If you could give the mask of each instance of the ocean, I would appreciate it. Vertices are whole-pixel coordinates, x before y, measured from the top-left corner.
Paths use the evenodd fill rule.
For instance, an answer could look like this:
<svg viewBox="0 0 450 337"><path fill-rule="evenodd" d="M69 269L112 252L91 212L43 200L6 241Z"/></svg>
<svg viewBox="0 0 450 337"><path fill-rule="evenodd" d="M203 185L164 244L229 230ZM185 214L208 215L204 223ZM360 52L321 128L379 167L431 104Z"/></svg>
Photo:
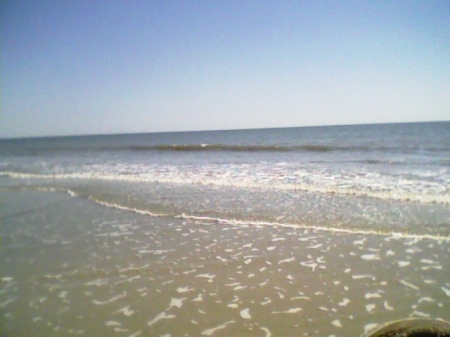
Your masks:
<svg viewBox="0 0 450 337"><path fill-rule="evenodd" d="M110 135L0 140L1 254L0 328L3 336L100 335L135 336L285 336L290 335L329 336L359 335L392 318L419 317L450 319L450 122L394 124Z"/></svg>

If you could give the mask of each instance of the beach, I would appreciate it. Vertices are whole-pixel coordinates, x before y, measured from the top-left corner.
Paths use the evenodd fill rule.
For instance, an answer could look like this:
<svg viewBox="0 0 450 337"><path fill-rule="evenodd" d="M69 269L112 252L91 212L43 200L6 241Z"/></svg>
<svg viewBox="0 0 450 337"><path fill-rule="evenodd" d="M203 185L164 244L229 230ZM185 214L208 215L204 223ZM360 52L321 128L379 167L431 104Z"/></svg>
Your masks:
<svg viewBox="0 0 450 337"><path fill-rule="evenodd" d="M105 206L67 193L12 188L1 191L1 277L0 308L2 312L2 336L67 336L71 335L164 336L346 336L358 336L379 324L407 317L424 317L450 319L450 268L449 239L406 237L400 235L348 233L288 226L270 226L262 224L236 224L210 220L152 216Z"/></svg>
<svg viewBox="0 0 450 337"><path fill-rule="evenodd" d="M401 124L116 135L0 140L0 330L2 336L194 336L359 336L388 321L413 317L450 320L450 165L450 122Z"/></svg>

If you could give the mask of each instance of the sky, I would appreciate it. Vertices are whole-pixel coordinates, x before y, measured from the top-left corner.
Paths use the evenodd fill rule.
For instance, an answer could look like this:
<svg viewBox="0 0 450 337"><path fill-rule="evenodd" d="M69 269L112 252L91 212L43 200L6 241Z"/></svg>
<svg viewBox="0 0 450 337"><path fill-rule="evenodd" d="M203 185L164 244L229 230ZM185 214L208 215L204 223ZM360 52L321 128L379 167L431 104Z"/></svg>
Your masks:
<svg viewBox="0 0 450 337"><path fill-rule="evenodd" d="M351 1L183 0L102 1L82 0L6 0L0 2L0 86L0 138L39 136L204 130L450 120L450 0Z"/></svg>

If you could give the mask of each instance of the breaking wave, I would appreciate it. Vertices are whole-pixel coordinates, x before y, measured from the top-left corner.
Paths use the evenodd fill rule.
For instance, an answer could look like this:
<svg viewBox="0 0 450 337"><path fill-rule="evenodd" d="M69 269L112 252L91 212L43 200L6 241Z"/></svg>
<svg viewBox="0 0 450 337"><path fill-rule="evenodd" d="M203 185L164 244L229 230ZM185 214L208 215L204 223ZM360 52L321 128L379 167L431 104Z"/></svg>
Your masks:
<svg viewBox="0 0 450 337"><path fill-rule="evenodd" d="M190 172L177 171L171 172L155 172L144 174L124 174L96 172L54 174L38 174L0 171L0 176L16 179L54 179L58 180L71 179L91 179L109 181L155 183L186 185L197 185L267 190L310 192L324 194L349 195L359 197L366 197L387 200L393 200L405 202L433 203L450 205L450 196L448 189L438 184L429 184L420 186L420 181L416 180L407 181L403 187L394 180L380 186L378 176L376 179L378 186L371 180L351 185L346 180L336 185L336 179L317 174L312 180L312 174L307 174L305 181L300 175L291 180L279 180L277 175L271 175L264 177L250 174L245 176L241 175L232 178L219 172ZM428 189L428 191L418 189L419 187ZM416 188L411 189L416 184Z"/></svg>
<svg viewBox="0 0 450 337"><path fill-rule="evenodd" d="M344 146L316 144L290 145L244 145L222 144L159 144L155 145L140 145L118 146L97 146L84 147L80 146L72 147L62 147L56 146L35 148L31 146L9 151L14 155L34 156L44 153L68 153L93 152L136 151L145 152L235 152L244 152L248 153L263 152L307 152L316 153L339 152L360 152L364 153L373 152L389 152L414 153L419 152L446 153L450 152L450 148L425 147L423 148L412 147L372 146Z"/></svg>

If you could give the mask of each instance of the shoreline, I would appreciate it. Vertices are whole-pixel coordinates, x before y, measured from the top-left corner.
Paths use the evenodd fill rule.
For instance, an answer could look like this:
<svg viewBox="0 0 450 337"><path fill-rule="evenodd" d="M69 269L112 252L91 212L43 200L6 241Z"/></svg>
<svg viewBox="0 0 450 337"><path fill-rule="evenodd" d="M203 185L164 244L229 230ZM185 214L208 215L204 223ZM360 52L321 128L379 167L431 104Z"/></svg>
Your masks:
<svg viewBox="0 0 450 337"><path fill-rule="evenodd" d="M285 335L326 336L362 335L364 331L376 324L407 317L429 317L449 320L450 284L448 280L450 261L448 242L361 234L323 231L303 228L208 223L201 219L151 217L106 207L59 192L19 191L1 190L2 209L22 211L3 216L1 253L6 259L2 261L1 280L4 290L0 295L0 310L4 316L1 330L16 335L30 334L41 336L82 334L88 336L113 334L120 336L154 335L159 336L227 336L231 334L242 336L281 336Z"/></svg>
<svg viewBox="0 0 450 337"><path fill-rule="evenodd" d="M390 232L381 230L367 230L359 228L349 228L337 226L312 225L300 223L283 222L240 218L223 218L212 216L205 216L181 212L172 214L162 213L157 213L144 208L137 208L112 201L106 201L90 195L88 196L82 195L76 191L77 187L69 187L65 186L59 187L21 186L14 187L6 187L0 188L0 193L5 192L18 190L23 191L51 193L62 193L75 198L81 198L97 204L101 206L132 213L153 217L161 217L169 219L182 219L196 221L202 221L209 224L212 223L223 225L267 227L275 226L285 228L322 231L333 233L342 233L359 235L373 235L395 239L433 240L440 242L450 242L450 236L437 235L431 234L423 234L395 231ZM176 186L171 186L170 189L176 189ZM92 180L96 183L99 181Z"/></svg>

